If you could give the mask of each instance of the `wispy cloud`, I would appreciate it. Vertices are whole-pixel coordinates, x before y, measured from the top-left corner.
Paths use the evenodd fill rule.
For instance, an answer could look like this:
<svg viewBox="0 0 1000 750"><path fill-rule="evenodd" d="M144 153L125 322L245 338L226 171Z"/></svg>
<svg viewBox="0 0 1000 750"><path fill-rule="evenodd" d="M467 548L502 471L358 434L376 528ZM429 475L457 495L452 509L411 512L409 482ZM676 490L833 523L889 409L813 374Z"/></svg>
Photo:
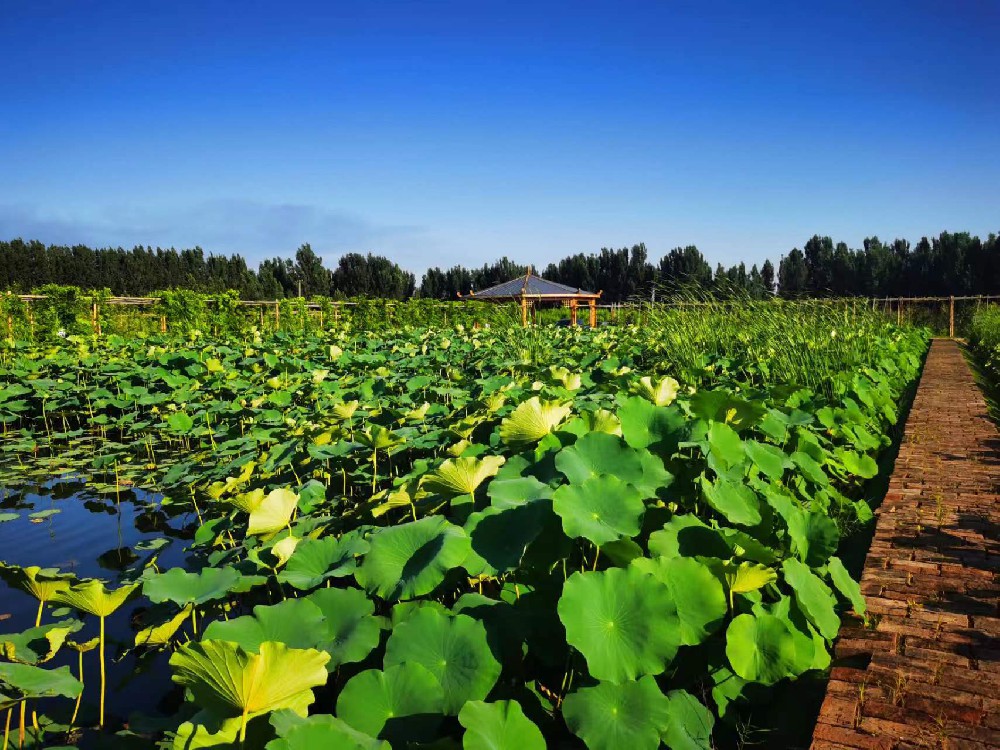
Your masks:
<svg viewBox="0 0 1000 750"><path fill-rule="evenodd" d="M418 272L445 259L451 260L452 253L445 252L427 227L376 223L358 215L302 204L276 204L234 199L205 202L173 208L153 208L137 206L107 206L91 211L77 213L46 211L33 206L13 204L0 205L0 238L36 239L49 244L85 244L93 247L145 245L182 248L198 246L217 254L240 253L253 263L267 257L292 255L298 246L307 242L332 266L341 254L352 251L383 253L405 267Z"/></svg>

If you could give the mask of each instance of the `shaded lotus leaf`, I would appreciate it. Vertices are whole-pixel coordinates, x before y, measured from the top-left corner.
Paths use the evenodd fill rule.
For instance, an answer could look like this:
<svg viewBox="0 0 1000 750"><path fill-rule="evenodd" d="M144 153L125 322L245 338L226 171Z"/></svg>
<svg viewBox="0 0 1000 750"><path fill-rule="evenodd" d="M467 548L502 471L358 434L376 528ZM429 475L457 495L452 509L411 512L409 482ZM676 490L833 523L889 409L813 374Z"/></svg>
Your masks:
<svg viewBox="0 0 1000 750"><path fill-rule="evenodd" d="M317 607L325 619L324 632L321 648L331 656L327 666L331 670L342 664L362 661L379 644L381 628L379 621L374 615L374 604L362 591L353 588L347 589L330 588L317 590L301 601L309 602Z"/></svg>
<svg viewBox="0 0 1000 750"><path fill-rule="evenodd" d="M545 520L552 515L551 502L540 500L521 505L502 509L492 506L469 516L464 527L471 541L471 551L462 566L472 575L487 575L494 576L517 569L528 547L541 533Z"/></svg>
<svg viewBox="0 0 1000 750"><path fill-rule="evenodd" d="M834 556L830 558L827 564L827 571L834 586L841 594L851 602L854 612L859 615L864 615L866 611L866 603L859 586L858 582L853 579L839 558Z"/></svg>
<svg viewBox="0 0 1000 750"><path fill-rule="evenodd" d="M525 715L519 703L513 700L504 700L493 703L487 703L480 701L469 701L462 708L458 716L459 721L466 730L463 739L463 750L545 750L546 744L543 735L536 725Z"/></svg>
<svg viewBox="0 0 1000 750"><path fill-rule="evenodd" d="M611 475L636 487L647 497L653 497L659 488L668 486L673 477L665 469L661 460L647 450L632 448L619 437L607 433L595 432L586 434L575 443L559 452L555 460L557 468L573 483L580 484L599 475Z"/></svg>
<svg viewBox="0 0 1000 750"><path fill-rule="evenodd" d="M265 750L314 750L318 748L335 748L339 750L392 750L388 742L376 739L355 729L342 720L330 715L313 715L292 726L278 738L267 743Z"/></svg>
<svg viewBox="0 0 1000 750"><path fill-rule="evenodd" d="M802 508L789 495L772 488L765 491L765 497L768 503L786 523L792 550L802 561L813 567L823 565L838 547L840 535L836 522L824 513L808 511Z"/></svg>
<svg viewBox="0 0 1000 750"><path fill-rule="evenodd" d="M5 565L0 562L0 578L12 587L25 592L42 602L48 602L55 593L68 589L76 579L71 576L62 574L56 569L45 569L35 566L22 567Z"/></svg>
<svg viewBox="0 0 1000 750"><path fill-rule="evenodd" d="M351 575L357 568L356 558L369 550L369 543L356 534L346 534L340 538L329 536L318 539L307 538L300 541L284 568L278 575L278 580L301 590L307 590L318 587L327 579Z"/></svg>
<svg viewBox="0 0 1000 750"><path fill-rule="evenodd" d="M402 746L408 742L431 741L437 737L437 731L443 719L444 694L441 686L433 674L419 663L407 663L380 670L367 670L356 675L345 684L338 698L336 708L338 717L357 730Z"/></svg>
<svg viewBox="0 0 1000 750"><path fill-rule="evenodd" d="M794 676L808 669L809 663L802 664L793 636L788 624L780 618L770 614L743 614L736 617L729 625L726 635L726 655L735 674L748 681L771 685L784 678Z"/></svg>
<svg viewBox="0 0 1000 750"><path fill-rule="evenodd" d="M796 559L786 559L782 564L782 570L785 582L794 589L796 600L804 614L824 638L831 640L835 638L840 626L840 619L836 613L836 600L828 586L805 564Z"/></svg>
<svg viewBox="0 0 1000 750"><path fill-rule="evenodd" d="M711 737L714 726L714 716L700 701L684 689L667 692L669 721L661 738L670 750L709 750L713 747Z"/></svg>
<svg viewBox="0 0 1000 750"><path fill-rule="evenodd" d="M720 478L712 482L702 477L701 482L702 493L705 500L712 508L732 523L741 525L752 526L760 523L759 501L753 489L746 485Z"/></svg>
<svg viewBox="0 0 1000 750"><path fill-rule="evenodd" d="M728 610L726 595L720 582L713 571L705 564L693 558L681 557L668 558L662 557L652 559L639 557L631 565L646 573L653 575L667 586L673 601L680 624L680 645L696 645L701 643L722 626Z"/></svg>
<svg viewBox="0 0 1000 750"><path fill-rule="evenodd" d="M525 477L501 478L494 479L490 484L487 491L493 507L504 509L520 506L535 500L551 498L553 491L551 487L532 476Z"/></svg>
<svg viewBox="0 0 1000 750"><path fill-rule="evenodd" d="M386 668L406 663L417 663L427 668L435 677L443 690L443 710L449 714L457 714L466 700L484 700L500 676L501 666L489 648L486 631L482 623L465 615L449 615L425 607L394 628L387 642L384 663Z"/></svg>
<svg viewBox="0 0 1000 750"><path fill-rule="evenodd" d="M279 568L285 565L294 553L301 539L290 534L276 542L270 546L269 551L277 560L275 568Z"/></svg>
<svg viewBox="0 0 1000 750"><path fill-rule="evenodd" d="M794 466L786 453L776 446L752 440L747 440L742 444L748 457L761 472L771 480L780 481L784 475L785 470Z"/></svg>
<svg viewBox="0 0 1000 750"><path fill-rule="evenodd" d="M247 615L227 620L216 620L209 624L202 635L205 640L229 641L237 644L249 653L257 653L264 642L280 642L295 649L319 648L326 634L325 621L323 614L316 605L305 599L289 599L274 605L259 605L253 608L253 615Z"/></svg>
<svg viewBox="0 0 1000 750"><path fill-rule="evenodd" d="M0 653L9 661L35 665L48 661L55 655L64 643L68 635L81 629L84 624L78 620L65 620L27 629L20 633L0 635Z"/></svg>
<svg viewBox="0 0 1000 750"><path fill-rule="evenodd" d="M151 601L159 603L170 601L180 605L192 604L198 605L225 597L231 591L240 579L240 574L235 568L225 567L223 568L205 568L197 573L191 573L179 568L172 568L166 572L152 575L143 583L143 592Z"/></svg>
<svg viewBox="0 0 1000 750"><path fill-rule="evenodd" d="M580 484L563 485L556 490L552 498L553 509L562 520L562 525L566 535L572 538L585 538L599 546L612 541L638 534L645 509L641 491L614 476L604 475L591 478Z"/></svg>
<svg viewBox="0 0 1000 750"><path fill-rule="evenodd" d="M54 593L51 598L53 602L65 605L86 613L100 617L106 617L115 611L131 597L139 587L139 583L128 584L112 590L107 589L99 579L90 579L74 585L67 589Z"/></svg>
<svg viewBox="0 0 1000 750"><path fill-rule="evenodd" d="M552 432L570 413L571 406L550 401L542 402L536 395L517 406L511 414L500 423L500 437L506 444L527 444L536 442Z"/></svg>
<svg viewBox="0 0 1000 750"><path fill-rule="evenodd" d="M640 379L637 387L640 394L657 406L667 406L675 401L680 385L678 381L671 377L666 377L654 382L650 376L645 376Z"/></svg>
<svg viewBox="0 0 1000 750"><path fill-rule="evenodd" d="M563 716L569 729L584 741L589 750L654 750L660 746L662 733L667 729L670 719L670 704L650 675L635 681L627 681L620 684L602 682L592 687L583 688L566 696L562 706Z"/></svg>
<svg viewBox="0 0 1000 750"><path fill-rule="evenodd" d="M444 461L438 468L424 476L421 487L447 497L459 495L472 495L483 482L495 475L506 460L501 456L486 456L482 458L454 458Z"/></svg>
<svg viewBox="0 0 1000 750"><path fill-rule="evenodd" d="M796 648L797 664L803 672L810 669L825 670L830 666L830 656L827 650L827 642L809 622L795 598L782 595L776 603L768 605L761 603L754 604L753 612L758 615L765 612L780 618L789 629Z"/></svg>
<svg viewBox="0 0 1000 750"><path fill-rule="evenodd" d="M559 617L565 628L567 641L584 655L591 675L601 680L624 682L645 674L655 675L663 672L674 657L680 645L680 625L675 606L667 586L655 577L630 566L624 569L614 568L599 572L575 573L566 581L557 608Z"/></svg>
<svg viewBox="0 0 1000 750"><path fill-rule="evenodd" d="M289 524L298 502L298 494L286 488L280 488L271 491L263 499L250 513L247 534L252 535L273 533L285 527Z"/></svg>
<svg viewBox="0 0 1000 750"><path fill-rule="evenodd" d="M778 562L780 558L776 551L765 545L745 532L732 528L725 527L717 529L729 546L734 557L742 558L766 565L772 565Z"/></svg>
<svg viewBox="0 0 1000 750"><path fill-rule="evenodd" d="M304 716L314 699L312 688L324 685L328 678L325 666L330 656L314 649L293 649L280 643L268 642L260 644L259 653L249 653L233 642L204 640L184 645L169 658L173 681L186 687L193 695L195 703L220 718L246 717L287 707Z"/></svg>
<svg viewBox="0 0 1000 750"><path fill-rule="evenodd" d="M147 626L135 634L135 646L158 646L168 644L178 631L183 623L189 618L194 608L194 604L187 604L172 617L164 622Z"/></svg>
<svg viewBox="0 0 1000 750"><path fill-rule="evenodd" d="M649 551L653 554L668 557L700 555L723 558L729 557L732 551L719 531L710 527L692 513L673 516L661 529L650 534L648 545Z"/></svg>
<svg viewBox="0 0 1000 750"><path fill-rule="evenodd" d="M685 416L676 404L669 406L657 406L642 397L631 397L624 401L618 411L617 415L621 423L622 434L627 443L634 448L648 448L661 456L670 457L676 450L679 442L684 438L685 428Z"/></svg>
<svg viewBox="0 0 1000 750"><path fill-rule="evenodd" d="M825 486L829 484L829 478L823 470L822 466L811 456L801 451L797 451L791 454L791 459L802 475L812 482L821 486Z"/></svg>
<svg viewBox="0 0 1000 750"><path fill-rule="evenodd" d="M758 403L742 399L724 390L715 389L713 390L700 390L692 396L689 402L689 407L695 418L729 424L741 430L757 424L766 412L765 407Z"/></svg>
<svg viewBox="0 0 1000 750"><path fill-rule="evenodd" d="M388 600L412 598L430 593L442 583L448 572L462 565L471 548L471 542L463 529L450 523L440 516L430 516L413 522L382 528L370 537L370 548L355 576L358 583L370 592Z"/></svg>
<svg viewBox="0 0 1000 750"><path fill-rule="evenodd" d="M76 698L82 692L83 686L72 674L69 667L65 666L54 669L45 669L26 664L10 663L0 663L0 711L18 704L23 700L52 697Z"/></svg>

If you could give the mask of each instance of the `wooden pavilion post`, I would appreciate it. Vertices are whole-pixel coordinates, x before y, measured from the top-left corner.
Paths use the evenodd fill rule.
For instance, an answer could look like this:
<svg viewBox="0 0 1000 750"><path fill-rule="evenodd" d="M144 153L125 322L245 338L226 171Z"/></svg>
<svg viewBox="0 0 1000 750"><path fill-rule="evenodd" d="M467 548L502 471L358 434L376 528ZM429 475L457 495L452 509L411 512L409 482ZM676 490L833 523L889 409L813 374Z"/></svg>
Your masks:
<svg viewBox="0 0 1000 750"><path fill-rule="evenodd" d="M280 309L279 302L275 301L274 306L275 331L280 330Z"/></svg>
<svg viewBox="0 0 1000 750"><path fill-rule="evenodd" d="M576 327L578 323L578 303L576 299L570 299L570 312L571 326Z"/></svg>
<svg viewBox="0 0 1000 750"><path fill-rule="evenodd" d="M95 335L100 335L101 332L99 319L98 304L95 299L92 304L92 325L93 331Z"/></svg>
<svg viewBox="0 0 1000 750"><path fill-rule="evenodd" d="M521 307L522 327L527 327L528 323L527 299L522 293L521 300Z"/></svg>
<svg viewBox="0 0 1000 750"><path fill-rule="evenodd" d="M954 310L955 298L952 294L949 299L949 337L953 339L955 335L954 330Z"/></svg>
<svg viewBox="0 0 1000 750"><path fill-rule="evenodd" d="M589 318L590 328L597 328L597 312L596 299L591 299L588 301L589 311Z"/></svg>

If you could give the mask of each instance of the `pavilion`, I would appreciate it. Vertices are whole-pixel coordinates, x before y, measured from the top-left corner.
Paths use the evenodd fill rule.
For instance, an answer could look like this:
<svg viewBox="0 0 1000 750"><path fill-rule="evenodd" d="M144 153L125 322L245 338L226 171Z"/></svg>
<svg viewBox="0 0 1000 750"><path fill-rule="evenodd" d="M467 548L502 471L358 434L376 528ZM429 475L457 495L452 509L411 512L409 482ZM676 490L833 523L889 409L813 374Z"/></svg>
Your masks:
<svg viewBox="0 0 1000 750"><path fill-rule="evenodd" d="M525 275L480 291L472 291L467 295L458 294L459 298L495 302L519 301L521 308L522 325L527 325L529 304L532 307L541 303L557 303L570 308L571 325L577 325L579 305L583 302L589 306L589 323L592 328L597 326L597 302L603 291L596 293L547 280L534 274L530 266Z"/></svg>

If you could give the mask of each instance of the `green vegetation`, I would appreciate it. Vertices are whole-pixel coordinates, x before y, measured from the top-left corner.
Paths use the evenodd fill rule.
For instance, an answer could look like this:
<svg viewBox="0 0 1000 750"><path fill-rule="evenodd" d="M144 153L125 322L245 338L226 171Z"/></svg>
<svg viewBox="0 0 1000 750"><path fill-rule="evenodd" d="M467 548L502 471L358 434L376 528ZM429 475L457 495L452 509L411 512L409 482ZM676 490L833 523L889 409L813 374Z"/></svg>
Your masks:
<svg viewBox="0 0 1000 750"><path fill-rule="evenodd" d="M978 310L974 315L970 326L969 341L994 385L1000 385L1000 305L987 305Z"/></svg>
<svg viewBox="0 0 1000 750"><path fill-rule="evenodd" d="M185 693L166 720L119 722L112 699L97 721L115 741L180 748L439 747L530 749L579 741L592 750L732 747L780 695L784 712L800 712L787 685L825 670L843 612L864 613L864 600L836 553L872 516L867 488L928 344L925 331L897 328L876 315L842 306L765 304L654 312L643 325L602 328L419 328L372 336L346 330L125 338L75 335L44 344L15 343L0 351L0 483L9 487L70 472L113 497L124 486L152 487L165 495L156 512L184 531L162 541L187 547L184 568L157 565L161 545L145 545L115 581L76 580L53 571L4 566L3 577L38 601L44 651L19 649L25 633L0 634L0 717L35 746L84 742L102 730L52 719L24 720L56 702L105 701L66 668L49 669L42 663L84 619L142 603L133 618L135 670L166 668Z"/></svg>

